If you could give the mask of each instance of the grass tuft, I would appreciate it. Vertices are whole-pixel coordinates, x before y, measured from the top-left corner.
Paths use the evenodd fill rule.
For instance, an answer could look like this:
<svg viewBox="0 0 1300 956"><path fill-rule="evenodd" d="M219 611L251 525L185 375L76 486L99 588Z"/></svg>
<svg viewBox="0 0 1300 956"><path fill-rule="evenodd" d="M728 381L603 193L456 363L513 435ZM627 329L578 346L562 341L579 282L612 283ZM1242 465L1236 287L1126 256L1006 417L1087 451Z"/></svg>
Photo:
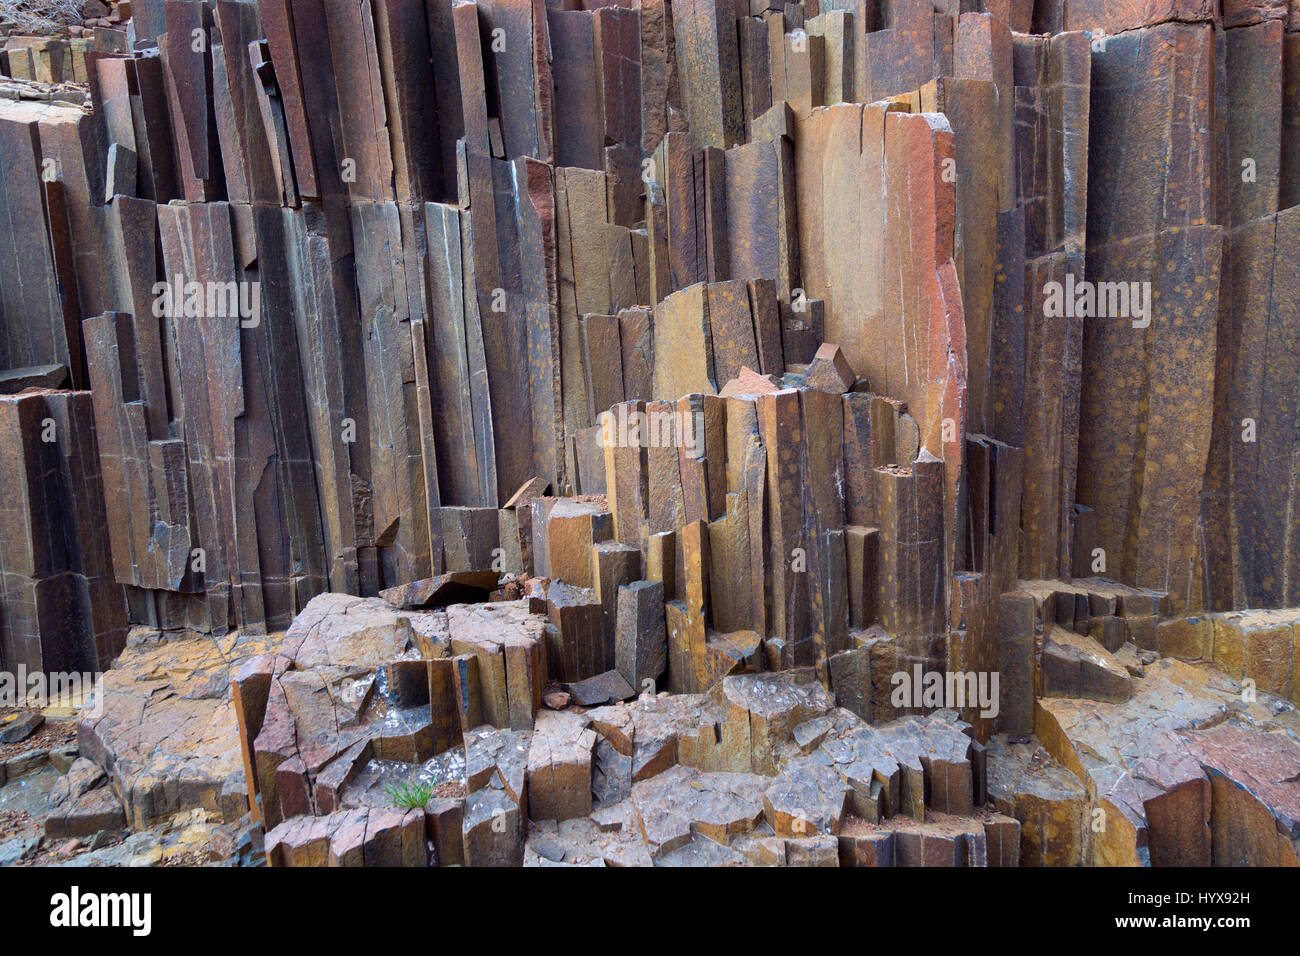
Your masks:
<svg viewBox="0 0 1300 956"><path fill-rule="evenodd" d="M433 795L433 786L428 783L397 783L389 786L386 791L394 806L405 809L423 809Z"/></svg>

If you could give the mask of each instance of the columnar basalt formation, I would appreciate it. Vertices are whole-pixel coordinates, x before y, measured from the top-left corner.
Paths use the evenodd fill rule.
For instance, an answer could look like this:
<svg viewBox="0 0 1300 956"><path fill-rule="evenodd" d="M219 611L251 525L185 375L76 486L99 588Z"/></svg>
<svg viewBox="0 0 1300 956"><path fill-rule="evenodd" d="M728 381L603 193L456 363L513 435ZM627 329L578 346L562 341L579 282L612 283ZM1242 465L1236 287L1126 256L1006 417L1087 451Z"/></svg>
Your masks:
<svg viewBox="0 0 1300 956"><path fill-rule="evenodd" d="M107 671L97 709L80 720L82 753L103 771L61 795L63 817L100 818L108 787L135 828L197 806L262 829L271 865L446 864L1062 865L1295 863L1300 840L1300 572L1295 571L1300 332L1300 4L1030 0L617 0L133 0L73 30L0 33L0 485L0 669Z"/></svg>

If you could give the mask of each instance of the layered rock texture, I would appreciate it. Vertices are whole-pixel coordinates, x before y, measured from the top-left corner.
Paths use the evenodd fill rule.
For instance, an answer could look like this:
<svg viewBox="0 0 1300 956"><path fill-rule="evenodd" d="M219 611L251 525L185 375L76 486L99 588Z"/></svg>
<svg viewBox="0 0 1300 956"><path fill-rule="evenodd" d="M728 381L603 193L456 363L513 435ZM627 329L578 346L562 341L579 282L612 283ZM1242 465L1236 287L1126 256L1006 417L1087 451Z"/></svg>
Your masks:
<svg viewBox="0 0 1300 956"><path fill-rule="evenodd" d="M0 671L108 671L80 727L81 763L58 793L59 834L121 819L138 829L195 807L258 830L271 865L1156 865L1296 863L1300 837L1300 517L1300 3L1040 0L476 0L133 0L74 32L0 33L0 627Z"/></svg>

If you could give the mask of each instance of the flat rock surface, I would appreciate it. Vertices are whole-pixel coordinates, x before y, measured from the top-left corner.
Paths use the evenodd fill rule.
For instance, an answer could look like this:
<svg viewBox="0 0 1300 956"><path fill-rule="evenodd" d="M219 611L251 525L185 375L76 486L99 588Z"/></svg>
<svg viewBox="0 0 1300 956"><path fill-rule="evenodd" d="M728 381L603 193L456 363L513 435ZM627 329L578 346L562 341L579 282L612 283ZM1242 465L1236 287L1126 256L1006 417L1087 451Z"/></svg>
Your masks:
<svg viewBox="0 0 1300 956"><path fill-rule="evenodd" d="M126 806L128 819L138 825L175 811L206 804L215 807L228 780L244 773L229 682L234 669L247 658L275 651L280 637L251 636L233 633L220 638L181 636L169 639L132 641L101 681L102 713L87 712L79 721L78 730L82 751L111 773L114 787ZM135 632L148 639L148 632Z"/></svg>
<svg viewBox="0 0 1300 956"><path fill-rule="evenodd" d="M632 800L640 827L648 846L657 852L678 849L690 843L693 835L705 836L714 843L726 845L733 837L751 832L764 817L763 795L769 783L768 779L755 774L733 773L706 773L679 765L649 780L633 784Z"/></svg>

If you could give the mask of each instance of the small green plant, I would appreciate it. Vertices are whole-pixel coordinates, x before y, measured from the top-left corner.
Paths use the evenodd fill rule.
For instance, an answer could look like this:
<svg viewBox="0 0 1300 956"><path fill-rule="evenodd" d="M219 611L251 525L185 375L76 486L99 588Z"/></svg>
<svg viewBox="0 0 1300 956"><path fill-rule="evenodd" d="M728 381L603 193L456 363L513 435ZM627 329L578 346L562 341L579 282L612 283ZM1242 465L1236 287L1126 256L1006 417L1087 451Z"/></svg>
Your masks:
<svg viewBox="0 0 1300 956"><path fill-rule="evenodd" d="M408 783L404 782L390 785L386 791L393 805L405 809L423 809L433 795L432 785L427 783Z"/></svg>

